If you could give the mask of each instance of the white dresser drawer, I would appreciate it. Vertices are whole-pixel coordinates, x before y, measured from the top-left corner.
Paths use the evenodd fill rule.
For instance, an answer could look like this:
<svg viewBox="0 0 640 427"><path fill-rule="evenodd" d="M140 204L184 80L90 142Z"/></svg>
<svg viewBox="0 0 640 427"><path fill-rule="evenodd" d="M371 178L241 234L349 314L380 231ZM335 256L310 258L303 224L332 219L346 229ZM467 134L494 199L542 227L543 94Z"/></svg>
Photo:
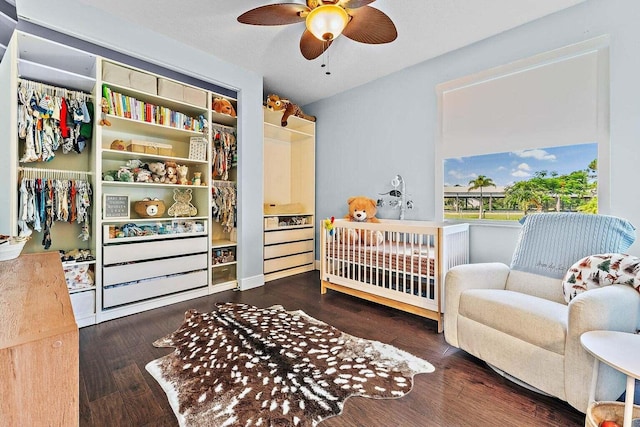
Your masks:
<svg viewBox="0 0 640 427"><path fill-rule="evenodd" d="M176 238L135 243L130 243L104 246L103 251L103 261L105 265L127 262L182 255L192 253L206 252L208 248L208 240L207 236L190 238Z"/></svg>
<svg viewBox="0 0 640 427"><path fill-rule="evenodd" d="M268 259L290 255L295 254L306 252L310 252L314 250L314 240L306 240L290 243L286 243L268 246L264 247L264 258Z"/></svg>
<svg viewBox="0 0 640 427"><path fill-rule="evenodd" d="M89 290L87 291L78 292L70 294L71 302L74 314L76 318L81 318L86 316L95 314L95 290Z"/></svg>
<svg viewBox="0 0 640 427"><path fill-rule="evenodd" d="M264 237L264 244L266 245L273 244L296 241L314 238L314 229L311 227L305 228L277 231L266 231Z"/></svg>
<svg viewBox="0 0 640 427"><path fill-rule="evenodd" d="M130 264L107 266L103 268L103 286L106 286L149 278L174 274L208 268L208 258L206 253L201 254L173 258L139 262Z"/></svg>
<svg viewBox="0 0 640 427"><path fill-rule="evenodd" d="M304 253L295 255L278 258L267 260L265 260L264 265L264 272L265 274L277 271L300 266L310 264L312 264L314 261L313 253Z"/></svg>
<svg viewBox="0 0 640 427"><path fill-rule="evenodd" d="M207 286L207 270L166 277L160 277L126 285L109 287L103 289L103 307L108 308L138 301L170 294L200 287Z"/></svg>

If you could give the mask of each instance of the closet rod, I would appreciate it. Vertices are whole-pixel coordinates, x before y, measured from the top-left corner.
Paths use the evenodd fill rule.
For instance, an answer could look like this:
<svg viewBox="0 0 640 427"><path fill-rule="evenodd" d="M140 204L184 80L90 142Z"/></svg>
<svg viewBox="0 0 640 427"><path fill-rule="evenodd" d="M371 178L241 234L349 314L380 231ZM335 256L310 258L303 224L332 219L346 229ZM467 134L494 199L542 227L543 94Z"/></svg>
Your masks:
<svg viewBox="0 0 640 427"><path fill-rule="evenodd" d="M18 170L27 173L34 173L48 175L69 176L90 176L94 173L89 171L65 170L53 169L43 168L19 167Z"/></svg>
<svg viewBox="0 0 640 427"><path fill-rule="evenodd" d="M221 187L234 187L236 186L236 182L232 181L218 180L212 180L212 185L215 187L217 185Z"/></svg>
<svg viewBox="0 0 640 427"><path fill-rule="evenodd" d="M221 130L226 129L235 131L236 129L236 127L230 126L214 123L212 123L211 126L213 128L217 128Z"/></svg>
<svg viewBox="0 0 640 427"><path fill-rule="evenodd" d="M35 87L57 91L63 91L66 97L67 93L72 93L76 96L82 96L86 100L92 100L93 96L90 94L82 91L65 88L63 87L55 86L44 83L22 78L18 78L18 81L26 83L28 85L33 85Z"/></svg>

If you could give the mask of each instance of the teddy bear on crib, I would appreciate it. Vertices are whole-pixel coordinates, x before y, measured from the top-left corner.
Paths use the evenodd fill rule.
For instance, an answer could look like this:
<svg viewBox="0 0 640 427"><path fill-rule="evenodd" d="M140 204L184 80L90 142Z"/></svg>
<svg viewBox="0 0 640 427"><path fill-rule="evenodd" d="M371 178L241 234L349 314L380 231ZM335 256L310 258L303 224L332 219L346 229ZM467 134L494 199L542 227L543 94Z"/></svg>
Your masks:
<svg viewBox="0 0 640 427"><path fill-rule="evenodd" d="M376 201L372 199L362 196L348 198L349 214L344 217L353 222L357 222L380 223L379 219L375 217L377 212ZM382 244L384 240L384 234L380 231L369 231L362 229L348 229L348 240L354 243L359 242L366 245L378 245Z"/></svg>

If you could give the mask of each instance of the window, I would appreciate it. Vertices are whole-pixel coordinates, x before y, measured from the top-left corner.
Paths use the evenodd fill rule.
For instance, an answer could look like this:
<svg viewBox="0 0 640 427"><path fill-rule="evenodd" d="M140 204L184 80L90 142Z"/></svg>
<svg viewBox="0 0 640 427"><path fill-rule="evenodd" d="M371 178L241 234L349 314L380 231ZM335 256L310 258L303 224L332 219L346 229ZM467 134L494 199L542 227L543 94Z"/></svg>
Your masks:
<svg viewBox="0 0 640 427"><path fill-rule="evenodd" d="M436 177L437 211L447 218L451 212L460 213L460 207L476 203L475 218L488 218L480 212L480 208L504 207L513 210L559 210L594 209L582 206L588 202L595 203L600 212L608 211L609 141L609 105L608 36L594 39L438 85L439 119L439 136L436 146ZM572 172L580 172L587 175L592 188L586 193L576 188L559 193L552 179L560 176L569 177ZM479 197L473 198L467 193L463 206L462 191L456 197L446 188L454 185L471 187L489 192L489 198L480 205ZM545 184L551 189L546 195L517 203L517 191L523 191L532 185L530 180L539 185ZM569 167L568 163L579 159L579 164ZM481 175L490 181L482 185ZM523 216L514 214L513 220ZM505 176L510 172L512 180ZM549 161L555 156L556 162Z"/></svg>

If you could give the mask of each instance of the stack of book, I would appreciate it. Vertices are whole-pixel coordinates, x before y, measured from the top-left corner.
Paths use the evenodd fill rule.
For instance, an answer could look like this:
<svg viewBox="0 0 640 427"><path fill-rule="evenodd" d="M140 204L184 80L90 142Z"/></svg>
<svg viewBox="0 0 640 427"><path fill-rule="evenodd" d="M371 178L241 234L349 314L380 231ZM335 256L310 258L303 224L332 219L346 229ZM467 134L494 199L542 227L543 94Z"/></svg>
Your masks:
<svg viewBox="0 0 640 427"><path fill-rule="evenodd" d="M162 125L170 127L202 132L204 127L204 118L194 118L180 112L171 109L167 107L159 106L136 99L136 98L112 91L110 87L103 85L103 96L107 101L110 115L126 118L134 120Z"/></svg>

